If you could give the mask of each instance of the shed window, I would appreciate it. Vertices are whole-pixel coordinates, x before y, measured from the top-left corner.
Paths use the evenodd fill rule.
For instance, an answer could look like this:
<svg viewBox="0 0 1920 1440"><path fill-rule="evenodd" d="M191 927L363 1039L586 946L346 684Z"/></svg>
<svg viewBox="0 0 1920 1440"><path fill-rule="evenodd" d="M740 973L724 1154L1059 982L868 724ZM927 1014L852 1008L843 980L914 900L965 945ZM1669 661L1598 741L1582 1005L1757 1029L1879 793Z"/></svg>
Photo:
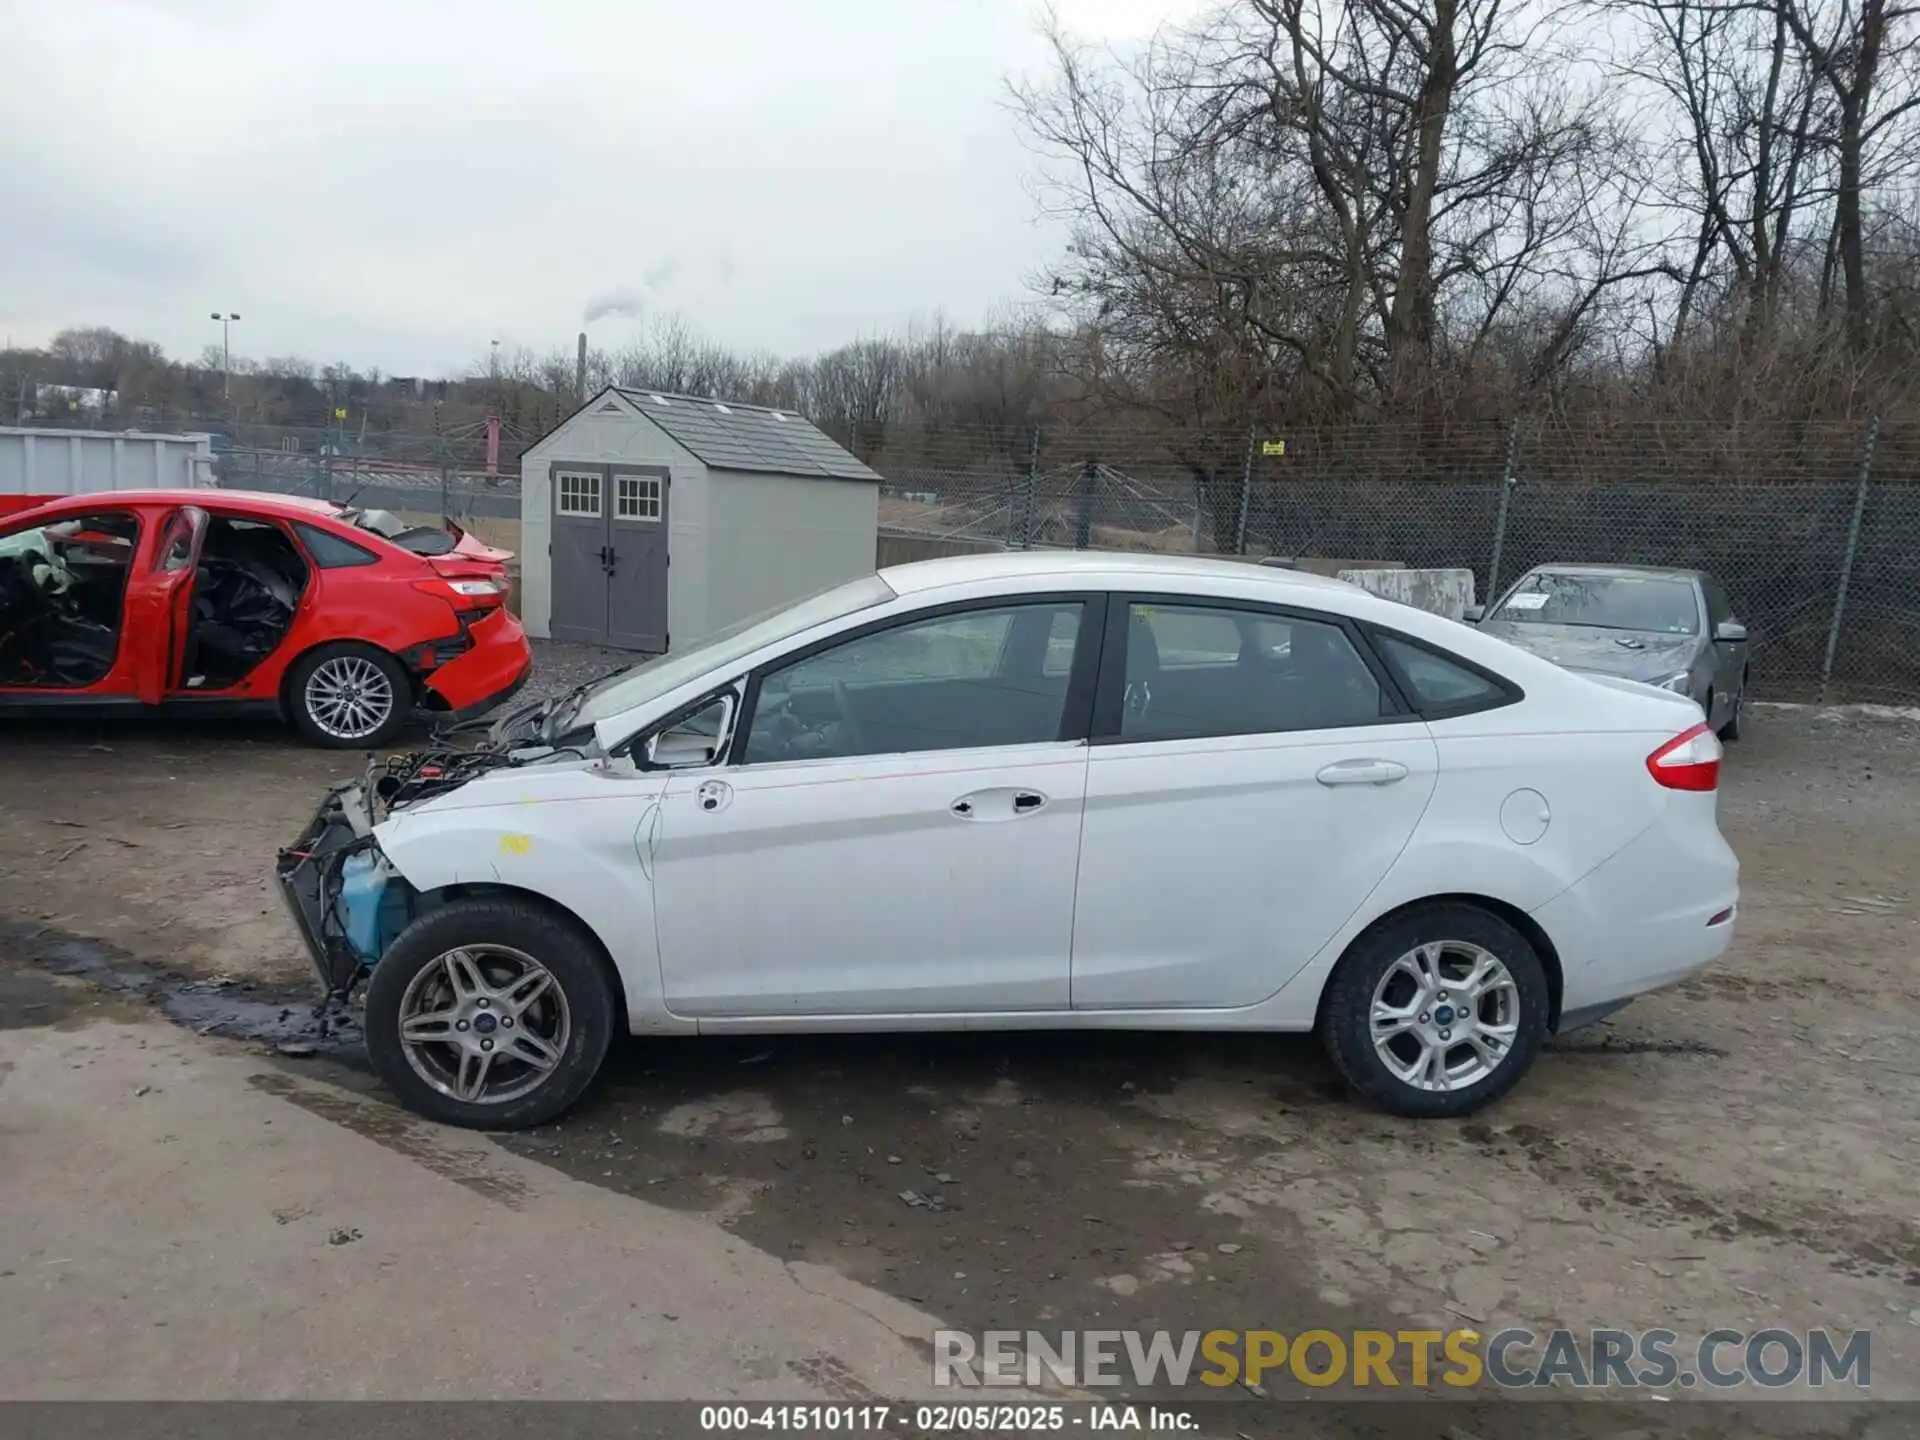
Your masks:
<svg viewBox="0 0 1920 1440"><path fill-rule="evenodd" d="M661 481L658 477L620 476L616 478L616 520L657 521L661 518Z"/></svg>
<svg viewBox="0 0 1920 1440"><path fill-rule="evenodd" d="M563 516L574 516L596 518L602 514L601 478L598 474L561 472L556 476L557 492L557 513Z"/></svg>

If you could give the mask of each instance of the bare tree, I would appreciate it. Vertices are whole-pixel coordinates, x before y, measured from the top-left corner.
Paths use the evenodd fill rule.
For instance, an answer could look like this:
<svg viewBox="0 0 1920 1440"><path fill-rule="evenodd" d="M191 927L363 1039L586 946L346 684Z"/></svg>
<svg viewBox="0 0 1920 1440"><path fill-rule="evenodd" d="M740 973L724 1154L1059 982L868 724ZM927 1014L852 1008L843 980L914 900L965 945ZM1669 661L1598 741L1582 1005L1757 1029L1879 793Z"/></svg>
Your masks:
<svg viewBox="0 0 1920 1440"><path fill-rule="evenodd" d="M1895 137L1903 121L1920 109L1920 38L1914 33L1920 7L1895 0L1776 0L1785 26L1791 30L1831 94L1837 113L1835 204L1831 246L1844 280L1846 333L1855 353L1866 350L1869 331L1866 243L1866 197L1871 187L1912 166L1912 152L1903 149L1874 174L1875 147Z"/></svg>
<svg viewBox="0 0 1920 1440"><path fill-rule="evenodd" d="M1435 362L1471 363L1510 316L1558 312L1526 372L1543 376L1568 360L1598 307L1618 288L1665 273L1670 264L1623 221L1631 202L1621 179L1635 173L1634 136L1611 119L1603 89L1552 63L1551 37L1495 0L1244 0L1189 28L1166 30L1133 59L1099 55L1050 29L1055 74L1048 85L1015 89L1018 111L1040 150L1054 162L1042 193L1074 226L1074 241L1051 286L1080 322L1100 326L1121 369L1187 374L1186 391L1244 410L1311 385L1334 414L1367 404L1413 401L1435 383Z"/></svg>
<svg viewBox="0 0 1920 1440"><path fill-rule="evenodd" d="M1615 71L1626 83L1644 86L1671 127L1664 178L1647 196L1648 208L1673 210L1685 222L1687 254L1666 344L1679 345L1701 312L1737 299L1739 333L1750 346L1766 333L1780 302L1782 287L1810 227L1818 224L1831 190L1827 159L1832 117L1813 67L1793 37L1783 5L1760 6L1716 0L1607 0L1595 11L1626 16L1633 24L1635 43Z"/></svg>

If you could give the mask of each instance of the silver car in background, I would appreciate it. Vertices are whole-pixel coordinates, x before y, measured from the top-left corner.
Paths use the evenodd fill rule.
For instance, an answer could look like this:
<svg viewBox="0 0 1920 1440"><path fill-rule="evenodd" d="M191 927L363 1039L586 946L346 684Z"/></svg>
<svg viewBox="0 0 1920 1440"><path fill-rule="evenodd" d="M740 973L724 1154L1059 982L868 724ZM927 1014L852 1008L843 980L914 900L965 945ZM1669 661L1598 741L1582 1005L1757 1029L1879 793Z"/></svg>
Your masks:
<svg viewBox="0 0 1920 1440"><path fill-rule="evenodd" d="M1573 670L1631 679L1690 696L1724 740L1737 740L1751 670L1746 627L1734 617L1724 588L1711 576L1700 571L1620 565L1549 564L1528 571L1492 607L1470 607L1466 617L1488 633Z"/></svg>

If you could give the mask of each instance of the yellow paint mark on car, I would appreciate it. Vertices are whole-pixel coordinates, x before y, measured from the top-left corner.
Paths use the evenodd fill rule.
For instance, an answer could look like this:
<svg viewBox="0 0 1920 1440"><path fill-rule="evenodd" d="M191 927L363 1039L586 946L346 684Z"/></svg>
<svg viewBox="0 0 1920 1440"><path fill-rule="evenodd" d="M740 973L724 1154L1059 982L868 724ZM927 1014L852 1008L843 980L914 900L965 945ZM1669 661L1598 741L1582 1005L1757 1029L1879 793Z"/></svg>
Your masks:
<svg viewBox="0 0 1920 1440"><path fill-rule="evenodd" d="M500 842L500 847L503 853L513 855L525 855L531 852L533 845L531 837L523 834L502 834Z"/></svg>

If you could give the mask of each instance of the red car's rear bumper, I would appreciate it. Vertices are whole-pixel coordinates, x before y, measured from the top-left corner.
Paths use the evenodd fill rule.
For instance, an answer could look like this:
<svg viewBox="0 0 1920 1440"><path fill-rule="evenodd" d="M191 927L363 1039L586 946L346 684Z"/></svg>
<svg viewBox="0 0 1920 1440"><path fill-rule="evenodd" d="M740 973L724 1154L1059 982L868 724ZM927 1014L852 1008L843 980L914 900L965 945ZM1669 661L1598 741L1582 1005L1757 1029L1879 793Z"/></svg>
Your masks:
<svg viewBox="0 0 1920 1440"><path fill-rule="evenodd" d="M501 701L525 682L531 672L532 654L520 620L503 607L469 627L473 648L435 669L425 680L426 687L452 711L469 715Z"/></svg>

